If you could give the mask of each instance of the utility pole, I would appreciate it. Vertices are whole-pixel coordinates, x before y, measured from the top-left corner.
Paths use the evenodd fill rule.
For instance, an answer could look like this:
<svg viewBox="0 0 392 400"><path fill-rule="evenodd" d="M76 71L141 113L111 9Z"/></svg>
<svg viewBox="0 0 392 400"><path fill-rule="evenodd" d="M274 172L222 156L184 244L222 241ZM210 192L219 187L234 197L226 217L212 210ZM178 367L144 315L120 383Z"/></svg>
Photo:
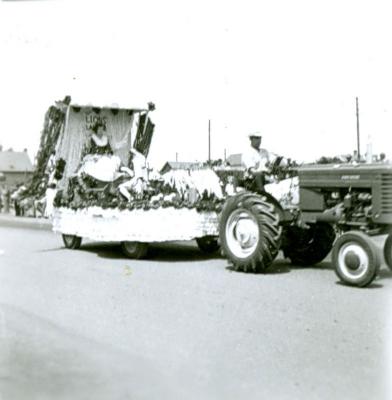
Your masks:
<svg viewBox="0 0 392 400"><path fill-rule="evenodd" d="M176 154L175 159L176 162L178 162L178 152L174 153Z"/></svg>
<svg viewBox="0 0 392 400"><path fill-rule="evenodd" d="M357 153L358 161L359 161L361 156L360 151L360 140L359 123L359 110L358 101L358 97L356 97L356 114L357 132Z"/></svg>
<svg viewBox="0 0 392 400"><path fill-rule="evenodd" d="M208 164L211 164L211 122L209 119L208 124Z"/></svg>

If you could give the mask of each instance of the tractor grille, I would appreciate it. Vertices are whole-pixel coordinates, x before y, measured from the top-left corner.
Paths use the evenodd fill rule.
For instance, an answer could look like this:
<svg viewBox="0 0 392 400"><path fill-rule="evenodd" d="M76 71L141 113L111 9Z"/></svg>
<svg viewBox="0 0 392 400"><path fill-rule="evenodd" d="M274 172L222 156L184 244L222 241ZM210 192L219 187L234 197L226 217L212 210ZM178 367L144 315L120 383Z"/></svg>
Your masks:
<svg viewBox="0 0 392 400"><path fill-rule="evenodd" d="M382 174L381 181L381 210L382 214L392 214L392 174Z"/></svg>

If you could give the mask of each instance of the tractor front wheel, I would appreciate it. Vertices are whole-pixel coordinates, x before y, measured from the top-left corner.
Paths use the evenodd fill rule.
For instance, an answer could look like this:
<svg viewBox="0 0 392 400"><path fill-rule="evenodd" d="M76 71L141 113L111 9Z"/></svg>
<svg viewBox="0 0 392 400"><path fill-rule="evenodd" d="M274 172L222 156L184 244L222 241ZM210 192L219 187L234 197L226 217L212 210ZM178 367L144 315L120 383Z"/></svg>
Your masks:
<svg viewBox="0 0 392 400"><path fill-rule="evenodd" d="M380 267L380 262L375 245L367 235L358 231L351 231L340 236L335 243L332 252L332 260L337 276L345 283L352 286L364 287L369 285L373 281L377 275Z"/></svg>

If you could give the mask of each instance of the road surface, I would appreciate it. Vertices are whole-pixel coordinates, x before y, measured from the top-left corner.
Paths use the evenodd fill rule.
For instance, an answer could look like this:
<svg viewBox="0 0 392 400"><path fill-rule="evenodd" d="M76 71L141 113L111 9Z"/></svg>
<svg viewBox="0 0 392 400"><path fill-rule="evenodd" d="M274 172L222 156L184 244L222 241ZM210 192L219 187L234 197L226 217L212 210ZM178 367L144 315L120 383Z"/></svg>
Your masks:
<svg viewBox="0 0 392 400"><path fill-rule="evenodd" d="M391 399L392 326L390 319L392 299L392 274L384 265L378 279L366 290L340 285L328 260L312 268L298 268L279 257L267 274L257 275L233 272L226 261L218 256L208 257L201 254L193 243L166 244L152 247L147 261L126 260L117 244L87 243L79 250L64 250L60 237L46 230L0 226L0 400L93 399L230 399L365 399Z"/></svg>

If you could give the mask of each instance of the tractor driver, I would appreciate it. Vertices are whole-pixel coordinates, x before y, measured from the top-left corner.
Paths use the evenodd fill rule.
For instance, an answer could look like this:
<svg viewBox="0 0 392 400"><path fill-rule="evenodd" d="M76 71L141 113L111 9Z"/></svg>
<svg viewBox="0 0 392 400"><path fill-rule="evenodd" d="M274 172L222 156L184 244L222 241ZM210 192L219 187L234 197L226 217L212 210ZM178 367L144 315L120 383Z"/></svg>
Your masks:
<svg viewBox="0 0 392 400"><path fill-rule="evenodd" d="M256 188L260 191L264 191L265 177L266 172L268 171L268 167L271 161L271 156L269 152L265 149L260 147L262 139L262 135L258 132L256 132L248 135L250 142L250 146L242 155L242 161L246 168L246 170L253 178L255 182Z"/></svg>

